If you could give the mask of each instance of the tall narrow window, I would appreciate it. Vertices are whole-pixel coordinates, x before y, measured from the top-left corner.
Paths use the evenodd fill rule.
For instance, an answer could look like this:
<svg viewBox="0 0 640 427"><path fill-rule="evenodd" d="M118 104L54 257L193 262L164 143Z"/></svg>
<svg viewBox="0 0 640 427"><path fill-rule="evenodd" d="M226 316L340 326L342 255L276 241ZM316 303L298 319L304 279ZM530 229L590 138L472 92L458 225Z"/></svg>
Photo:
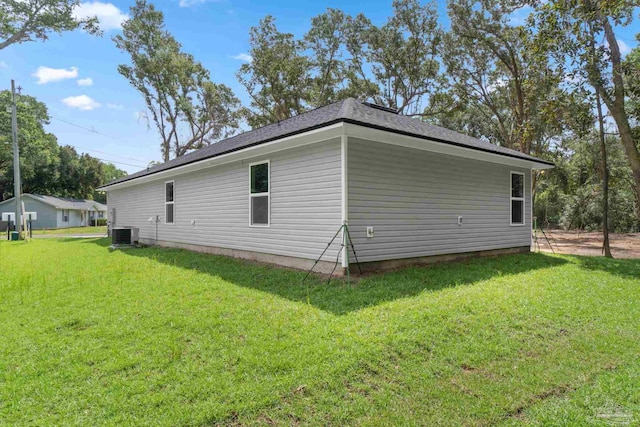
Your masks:
<svg viewBox="0 0 640 427"><path fill-rule="evenodd" d="M165 183L165 224L174 224L174 181L169 181Z"/></svg>
<svg viewBox="0 0 640 427"><path fill-rule="evenodd" d="M511 225L524 225L524 210L525 206L524 191L524 174L517 172L511 172L511 193L510 197L511 209Z"/></svg>
<svg viewBox="0 0 640 427"><path fill-rule="evenodd" d="M250 165L250 224L253 226L270 226L270 181L269 161L262 163Z"/></svg>
<svg viewBox="0 0 640 427"><path fill-rule="evenodd" d="M63 210L62 213L62 222L69 222L69 210Z"/></svg>

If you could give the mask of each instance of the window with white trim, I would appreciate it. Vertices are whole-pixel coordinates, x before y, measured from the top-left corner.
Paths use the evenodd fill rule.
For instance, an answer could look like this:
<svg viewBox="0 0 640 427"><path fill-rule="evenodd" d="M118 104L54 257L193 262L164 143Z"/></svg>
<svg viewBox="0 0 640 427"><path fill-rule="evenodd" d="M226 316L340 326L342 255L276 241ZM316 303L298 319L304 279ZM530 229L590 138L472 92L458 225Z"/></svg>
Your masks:
<svg viewBox="0 0 640 427"><path fill-rule="evenodd" d="M174 181L166 181L165 184L165 224L174 224Z"/></svg>
<svg viewBox="0 0 640 427"><path fill-rule="evenodd" d="M525 221L525 204L524 191L525 177L524 173L516 172L511 172L511 191L510 198L511 220L511 225L524 225Z"/></svg>
<svg viewBox="0 0 640 427"><path fill-rule="evenodd" d="M250 226L270 226L270 163L267 161L260 163L250 165Z"/></svg>
<svg viewBox="0 0 640 427"><path fill-rule="evenodd" d="M67 209L62 211L62 222L69 222L69 210Z"/></svg>

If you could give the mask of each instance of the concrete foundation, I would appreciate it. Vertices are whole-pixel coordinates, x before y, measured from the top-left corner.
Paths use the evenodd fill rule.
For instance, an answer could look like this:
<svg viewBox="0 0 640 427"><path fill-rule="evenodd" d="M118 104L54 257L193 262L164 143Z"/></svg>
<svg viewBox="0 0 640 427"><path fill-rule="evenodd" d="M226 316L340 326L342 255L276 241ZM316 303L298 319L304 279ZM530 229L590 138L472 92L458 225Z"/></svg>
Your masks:
<svg viewBox="0 0 640 427"><path fill-rule="evenodd" d="M411 266L415 266L462 260L470 258L479 257L495 256L509 254L527 253L531 251L529 246L490 250L438 255L412 258L388 260L363 263L360 264L363 273L367 273L389 271ZM358 269L357 265L351 263L351 274L357 273Z"/></svg>
<svg viewBox="0 0 640 427"><path fill-rule="evenodd" d="M309 270L314 264L315 260L240 250L182 243L163 241L156 241L152 239L140 239L140 243L151 246L186 249L191 251L219 255L265 263L303 270ZM471 252L438 255L421 257L360 263L363 273L373 273L394 270L410 266L415 266L454 261L477 257L494 256L508 254L527 253L532 249L528 246L519 247ZM346 271L339 264L336 268L335 262L319 261L313 271L318 273L329 274L335 268L333 274L338 276L346 275ZM351 275L359 274L358 266L352 262L350 265Z"/></svg>
<svg viewBox="0 0 640 427"><path fill-rule="evenodd" d="M192 251L249 260L257 262L280 265L281 266L303 270L309 270L314 264L315 260L293 257L248 251L216 247L173 242L163 241L156 241L152 239L140 239L140 243L145 245L184 249ZM335 266L335 262L321 261L313 269L314 272L325 274L329 274L335 268L334 274L339 276L343 274L341 266Z"/></svg>

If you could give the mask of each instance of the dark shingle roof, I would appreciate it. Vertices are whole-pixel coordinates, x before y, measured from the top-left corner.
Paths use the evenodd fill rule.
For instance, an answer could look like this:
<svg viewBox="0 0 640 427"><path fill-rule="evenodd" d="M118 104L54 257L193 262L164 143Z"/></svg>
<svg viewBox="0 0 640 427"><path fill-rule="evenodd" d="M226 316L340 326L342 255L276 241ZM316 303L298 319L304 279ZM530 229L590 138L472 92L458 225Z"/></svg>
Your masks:
<svg viewBox="0 0 640 427"><path fill-rule="evenodd" d="M550 162L530 156L514 150L502 147L444 128L426 123L420 120L397 114L362 103L352 98L348 98L301 114L282 121L236 135L167 162L132 174L109 183L107 186L130 180L246 148L289 136L341 122L350 123L431 140L444 143L521 159L552 165Z"/></svg>
<svg viewBox="0 0 640 427"><path fill-rule="evenodd" d="M107 211L107 206L98 202L92 200L84 199L67 198L34 194L27 193L23 193L22 196L27 196L59 209L78 210L88 210ZM13 201L14 197L1 202Z"/></svg>

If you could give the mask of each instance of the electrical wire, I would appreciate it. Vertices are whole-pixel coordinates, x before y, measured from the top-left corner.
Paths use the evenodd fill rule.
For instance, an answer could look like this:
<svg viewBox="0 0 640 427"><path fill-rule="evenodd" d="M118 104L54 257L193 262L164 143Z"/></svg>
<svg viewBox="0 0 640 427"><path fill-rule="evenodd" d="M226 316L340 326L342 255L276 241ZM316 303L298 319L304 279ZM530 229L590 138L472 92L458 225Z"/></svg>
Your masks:
<svg viewBox="0 0 640 427"><path fill-rule="evenodd" d="M123 162L115 161L111 160L99 159L99 160L112 162L135 167L141 167L143 168L147 166L146 162L131 157L113 154L98 150L86 148L71 144L65 144L81 150L91 151L97 153L109 156L114 157L120 158L140 163L139 165L135 165ZM67 124L84 130L93 133L112 139L129 144L130 142L120 138L105 134L94 129L83 126L77 124L54 116L49 116L53 119Z"/></svg>
<svg viewBox="0 0 640 427"><path fill-rule="evenodd" d="M63 119L57 118L59 117L50 116L50 118L67 124L87 131L93 133L101 135L108 138L112 139L129 144L132 142L128 141L127 141L123 139L106 134L103 133L98 131L93 128L89 128Z"/></svg>
<svg viewBox="0 0 640 427"><path fill-rule="evenodd" d="M118 164L123 165L144 169L146 166L141 167L140 165L136 165L122 162L106 159L102 159L97 157L94 157L94 158L103 162L114 163Z"/></svg>

